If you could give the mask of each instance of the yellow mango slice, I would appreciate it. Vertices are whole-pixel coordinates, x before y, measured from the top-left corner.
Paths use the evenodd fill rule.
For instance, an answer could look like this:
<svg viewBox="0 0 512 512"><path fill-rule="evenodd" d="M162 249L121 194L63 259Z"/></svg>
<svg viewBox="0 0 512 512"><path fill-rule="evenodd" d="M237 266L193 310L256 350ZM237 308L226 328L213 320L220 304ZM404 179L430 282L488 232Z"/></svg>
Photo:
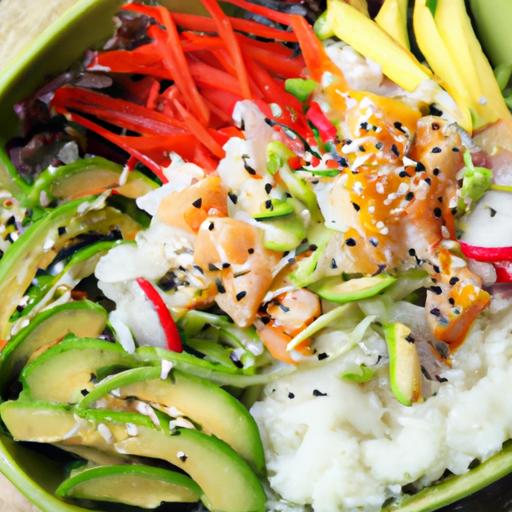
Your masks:
<svg viewBox="0 0 512 512"><path fill-rule="evenodd" d="M491 67L483 52L474 32L463 0L438 0L435 16L435 23L444 42L460 75L463 79L467 90L472 98L477 115L474 121L475 129L502 119L506 119L512 117L505 103Z"/></svg>
<svg viewBox="0 0 512 512"><path fill-rule="evenodd" d="M425 80L431 78L431 72L417 60L412 53L398 43L372 20L350 5L340 0L329 0L327 11L329 22L336 36L351 46L357 51L380 65L384 74L397 84L407 91L413 91Z"/></svg>
<svg viewBox="0 0 512 512"><path fill-rule="evenodd" d="M460 110L460 115L457 121L468 132L472 132L472 123L471 112L472 100L471 95L467 92L464 80L436 26L433 15L426 4L426 0L416 0L413 15L413 23L417 44L434 72L440 80L442 85L448 92L456 102Z"/></svg>
<svg viewBox="0 0 512 512"><path fill-rule="evenodd" d="M385 0L376 17L375 18L376 23L392 37L396 41L409 50L410 46L407 29L407 14L408 0Z"/></svg>

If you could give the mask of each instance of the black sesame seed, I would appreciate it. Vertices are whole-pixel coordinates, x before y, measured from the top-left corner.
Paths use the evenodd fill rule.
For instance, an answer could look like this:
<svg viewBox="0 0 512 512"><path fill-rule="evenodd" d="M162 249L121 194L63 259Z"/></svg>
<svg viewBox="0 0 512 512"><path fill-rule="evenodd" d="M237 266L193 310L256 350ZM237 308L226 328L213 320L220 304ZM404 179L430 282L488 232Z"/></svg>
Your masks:
<svg viewBox="0 0 512 512"><path fill-rule="evenodd" d="M335 258L332 258L331 261L330 265L331 269L337 269L338 267L337 263Z"/></svg>
<svg viewBox="0 0 512 512"><path fill-rule="evenodd" d="M58 235L61 236L65 234L66 232L66 228L64 227L59 227L58 230Z"/></svg>
<svg viewBox="0 0 512 512"><path fill-rule="evenodd" d="M271 317L267 316L263 316L265 317L261 317L261 320L263 324L267 325L271 321Z"/></svg>
<svg viewBox="0 0 512 512"><path fill-rule="evenodd" d="M242 157L244 168L248 174L252 175L256 175L257 174L255 169L250 166L247 162L248 159L250 159L250 156L248 155L242 155Z"/></svg>
<svg viewBox="0 0 512 512"><path fill-rule="evenodd" d="M204 271L203 270L199 265L195 264L193 266L194 270L195 269L202 274L204 274Z"/></svg>
<svg viewBox="0 0 512 512"><path fill-rule="evenodd" d="M255 252L254 248L249 248L248 251L249 254L253 254Z"/></svg>
<svg viewBox="0 0 512 512"><path fill-rule="evenodd" d="M438 317L442 314L441 313L439 308L433 308L430 310L430 314L432 314L434 316Z"/></svg>
<svg viewBox="0 0 512 512"><path fill-rule="evenodd" d="M222 294L226 292L226 290L221 280L217 278L215 281L215 283L218 293Z"/></svg>
<svg viewBox="0 0 512 512"><path fill-rule="evenodd" d="M208 230L211 231L215 230L214 229L214 223L212 222L211 221L208 227Z"/></svg>
<svg viewBox="0 0 512 512"><path fill-rule="evenodd" d="M289 399L293 399L295 398L295 394L291 392L288 393L288 397Z"/></svg>
<svg viewBox="0 0 512 512"><path fill-rule="evenodd" d="M442 216L442 212L441 208L437 207L435 208L434 208L433 212L435 216L435 217L440 218Z"/></svg>
<svg viewBox="0 0 512 512"><path fill-rule="evenodd" d="M323 352L317 355L318 360L324 360L328 358L330 356L327 353Z"/></svg>
<svg viewBox="0 0 512 512"><path fill-rule="evenodd" d="M399 173L399 177L403 178L410 177L408 173L404 170Z"/></svg>
<svg viewBox="0 0 512 512"><path fill-rule="evenodd" d="M316 389L314 389L312 393L314 397L322 397L327 396L327 393L324 393Z"/></svg>
<svg viewBox="0 0 512 512"><path fill-rule="evenodd" d="M280 303L279 305L278 305L281 310L285 313L288 313L290 310L290 308L286 306L285 305Z"/></svg>
<svg viewBox="0 0 512 512"><path fill-rule="evenodd" d="M450 297L448 301L449 301L450 305L454 306L455 304L455 299L452 297Z"/></svg>
<svg viewBox="0 0 512 512"><path fill-rule="evenodd" d="M272 184L268 183L266 183L264 188L265 188L266 193L269 194L271 191L273 187L272 188Z"/></svg>
<svg viewBox="0 0 512 512"><path fill-rule="evenodd" d="M442 111L435 106L436 105L431 104L429 108L429 113L434 116L439 116L439 117L443 115L443 111Z"/></svg>
<svg viewBox="0 0 512 512"><path fill-rule="evenodd" d="M437 123L432 123L431 127L432 129L432 130L436 131L440 129L440 125Z"/></svg>
<svg viewBox="0 0 512 512"><path fill-rule="evenodd" d="M431 291L437 295L441 295L442 293L442 288L439 286L432 286L431 288L430 286L430 291Z"/></svg>
<svg viewBox="0 0 512 512"><path fill-rule="evenodd" d="M265 208L269 210L273 210L273 204L271 200L266 200L265 203Z"/></svg>
<svg viewBox="0 0 512 512"><path fill-rule="evenodd" d="M360 145L359 147L359 151L364 152L365 152L365 149L363 145Z"/></svg>
<svg viewBox="0 0 512 512"><path fill-rule="evenodd" d="M196 208L201 208L202 204L202 198L199 198L193 202L192 205Z"/></svg>
<svg viewBox="0 0 512 512"><path fill-rule="evenodd" d="M411 191L406 194L405 198L407 201L411 201L414 197L414 193Z"/></svg>
<svg viewBox="0 0 512 512"><path fill-rule="evenodd" d="M230 268L231 264L229 262L225 262L223 263L222 264L222 268L225 269Z"/></svg>
<svg viewBox="0 0 512 512"><path fill-rule="evenodd" d="M377 150L381 150L383 148L384 144L381 142L379 142L375 144L375 146Z"/></svg>
<svg viewBox="0 0 512 512"><path fill-rule="evenodd" d="M426 182L430 187L431 183L431 179L432 178L429 177L425 178L424 182L425 180L425 184Z"/></svg>
<svg viewBox="0 0 512 512"><path fill-rule="evenodd" d="M440 169L438 168L434 168L433 170L433 174L434 176L438 176L440 173Z"/></svg>
<svg viewBox="0 0 512 512"><path fill-rule="evenodd" d="M219 268L215 265L213 263L209 263L208 266L208 270L212 272L219 271Z"/></svg>
<svg viewBox="0 0 512 512"><path fill-rule="evenodd" d="M373 237L370 237L369 240L370 244L374 247L377 247L379 243L377 239Z"/></svg>
<svg viewBox="0 0 512 512"><path fill-rule="evenodd" d="M237 301L241 301L247 294L247 292L246 291L242 291L236 294L236 299Z"/></svg>
<svg viewBox="0 0 512 512"><path fill-rule="evenodd" d="M309 250L314 251L316 251L318 247L316 244L310 244L309 246Z"/></svg>
<svg viewBox="0 0 512 512"><path fill-rule="evenodd" d="M436 146L437 147L432 148L431 153L436 154L438 154L442 152L442 149L441 148Z"/></svg>
<svg viewBox="0 0 512 512"><path fill-rule="evenodd" d="M418 162L416 164L416 172L422 172L426 170L424 163Z"/></svg>
<svg viewBox="0 0 512 512"><path fill-rule="evenodd" d="M345 242L347 246L352 247L354 247L356 244L357 243L355 239L351 238L347 238Z"/></svg>
<svg viewBox="0 0 512 512"><path fill-rule="evenodd" d="M345 167L345 168L349 166L348 162L345 157L341 157L338 159L338 163L339 163L341 167Z"/></svg>
<svg viewBox="0 0 512 512"><path fill-rule="evenodd" d="M352 204L354 208L356 211L360 211L360 207L357 203L353 202L352 203Z"/></svg>
<svg viewBox="0 0 512 512"><path fill-rule="evenodd" d="M452 150L452 152L460 152L460 148L458 147L453 147Z"/></svg>
<svg viewBox="0 0 512 512"><path fill-rule="evenodd" d="M178 456L178 457L182 462L186 462L186 461L188 458L186 454L182 453L181 452Z"/></svg>
<svg viewBox="0 0 512 512"><path fill-rule="evenodd" d="M368 128L368 122L364 121L366 122L361 122L360 124L360 128L364 130L367 130Z"/></svg>
<svg viewBox="0 0 512 512"><path fill-rule="evenodd" d="M432 267L433 267L433 269L436 273L440 273L440 269L439 266L438 266L434 264Z"/></svg>
<svg viewBox="0 0 512 512"><path fill-rule="evenodd" d="M495 216L497 213L497 211L491 207L489 207L490 215L491 218L495 217Z"/></svg>
<svg viewBox="0 0 512 512"><path fill-rule="evenodd" d="M392 153L397 157L401 156L400 155L400 153L396 145L394 144L392 144L391 149Z"/></svg>
<svg viewBox="0 0 512 512"><path fill-rule="evenodd" d="M402 123L401 123L397 121L393 123L395 128L403 133L406 133L402 126Z"/></svg>
<svg viewBox="0 0 512 512"><path fill-rule="evenodd" d="M459 282L459 278L457 277L452 277L451 279L450 277L449 283L452 287L453 286L458 282Z"/></svg>
<svg viewBox="0 0 512 512"><path fill-rule="evenodd" d="M408 251L409 255L411 256L415 256L416 254L416 252L414 248L410 248Z"/></svg>
<svg viewBox="0 0 512 512"><path fill-rule="evenodd" d="M231 192L228 192L228 196L229 198L233 204L237 204L238 198L238 197L235 193Z"/></svg>
<svg viewBox="0 0 512 512"><path fill-rule="evenodd" d="M405 337L405 340L409 343L415 343L415 340L413 336L411 335L409 335Z"/></svg>

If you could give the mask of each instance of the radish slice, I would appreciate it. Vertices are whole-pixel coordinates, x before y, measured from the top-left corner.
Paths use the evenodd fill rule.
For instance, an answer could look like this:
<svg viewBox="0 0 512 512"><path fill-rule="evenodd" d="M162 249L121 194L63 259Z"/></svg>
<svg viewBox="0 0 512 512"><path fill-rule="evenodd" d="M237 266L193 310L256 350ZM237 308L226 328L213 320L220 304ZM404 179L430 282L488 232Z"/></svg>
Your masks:
<svg viewBox="0 0 512 512"><path fill-rule="evenodd" d="M499 262L503 260L508 261L512 261L512 246L504 247L486 247L471 245L461 240L460 245L462 252L466 257L482 262Z"/></svg>
<svg viewBox="0 0 512 512"><path fill-rule="evenodd" d="M493 264L496 270L497 283L512 283L512 261L500 261Z"/></svg>

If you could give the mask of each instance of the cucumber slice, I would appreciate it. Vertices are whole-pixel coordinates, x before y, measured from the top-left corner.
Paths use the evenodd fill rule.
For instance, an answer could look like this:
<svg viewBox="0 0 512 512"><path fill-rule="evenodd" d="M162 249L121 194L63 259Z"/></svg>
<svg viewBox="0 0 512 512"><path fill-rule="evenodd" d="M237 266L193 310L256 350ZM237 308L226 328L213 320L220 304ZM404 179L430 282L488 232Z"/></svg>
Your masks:
<svg viewBox="0 0 512 512"><path fill-rule="evenodd" d="M303 221L295 214L292 214L276 218L267 218L258 225L262 227L264 233L263 242L264 246L268 249L278 251L290 251L299 246L306 236L306 229Z"/></svg>
<svg viewBox="0 0 512 512"><path fill-rule="evenodd" d="M106 378L78 403L81 408L92 407L94 403L108 395L112 390L116 390L116 396L123 398L131 397L168 407L174 407L195 423L200 425L203 431L216 436L228 444L251 464L257 472L264 473L264 453L256 423L245 407L230 394L211 382L188 375L174 370L169 378L161 379L161 368L148 367L128 370Z"/></svg>
<svg viewBox="0 0 512 512"><path fill-rule="evenodd" d="M285 216L289 214L294 212L294 205L289 202L289 201L281 199L277 199L273 198L266 201L262 206L260 213L253 215L254 218L259 220Z"/></svg>
<svg viewBox="0 0 512 512"><path fill-rule="evenodd" d="M402 405L411 406L413 402L421 401L421 367L418 352L409 328L403 324L399 323L395 323L384 326L384 332L390 360L389 367L389 373L391 389L395 397Z"/></svg>
<svg viewBox="0 0 512 512"><path fill-rule="evenodd" d="M162 502L195 502L199 500L202 494L201 489L189 477L177 472L155 467L142 465L112 465L87 469L76 474L66 480L57 488L56 493L60 497L120 503L148 509L158 508Z"/></svg>
<svg viewBox="0 0 512 512"><path fill-rule="evenodd" d="M28 325L9 341L1 354L0 365L0 390L10 381L17 376L32 355L37 351L61 339L68 334L72 333L80 337L97 337L104 329L108 319L107 313L101 306L89 301L82 301L64 304L45 311L36 316Z"/></svg>
<svg viewBox="0 0 512 512"><path fill-rule="evenodd" d="M77 338L73 337L66 339L49 349L23 369L20 379L23 385L23 396L36 400L41 400L62 403L77 403L83 398L82 391L92 389L93 385L92 381L101 370L111 367L119 367L130 368L136 365L136 361L118 345L106 341L86 338Z"/></svg>
<svg viewBox="0 0 512 512"><path fill-rule="evenodd" d="M332 302L342 304L370 298L378 294L396 281L396 278L385 274L381 274L376 276L356 278L344 281L339 277L330 277L322 280L309 286L309 288L323 298Z"/></svg>
<svg viewBox="0 0 512 512"><path fill-rule="evenodd" d="M125 184L119 185L123 169L120 165L100 157L93 157L80 160L73 163L55 168L51 167L43 172L33 184L27 202L32 206L45 206L45 203L54 199L63 200L70 200L89 195L97 194L109 189L115 188L118 193L129 198L137 198L159 187L156 183L138 171L131 171L128 175Z"/></svg>

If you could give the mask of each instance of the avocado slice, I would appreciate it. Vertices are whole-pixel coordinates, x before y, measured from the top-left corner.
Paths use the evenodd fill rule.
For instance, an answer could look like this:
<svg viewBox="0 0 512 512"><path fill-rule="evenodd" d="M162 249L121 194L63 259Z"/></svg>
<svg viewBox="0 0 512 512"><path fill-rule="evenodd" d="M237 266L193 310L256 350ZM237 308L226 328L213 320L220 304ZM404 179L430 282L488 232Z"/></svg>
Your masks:
<svg viewBox="0 0 512 512"><path fill-rule="evenodd" d="M288 200L284 199L273 198L266 201L261 207L261 211L253 216L256 220L266 219L284 216L294 212L294 206Z"/></svg>
<svg viewBox="0 0 512 512"><path fill-rule="evenodd" d="M81 234L92 231L96 231L100 233L110 232L115 226L122 230L124 238L133 239L140 227L135 221L118 211L108 207L97 211L99 206L95 198L86 198L65 203L31 225L6 251L0 262L0 295L2 299L0 306L0 337L7 339L10 333L11 326L9 321L12 315L39 268L44 268L51 262L58 251L68 240ZM65 233L61 234L59 228L64 228Z"/></svg>
<svg viewBox="0 0 512 512"><path fill-rule="evenodd" d="M175 369L169 377L161 379L161 369L157 367L146 367L128 370L106 378L95 386L93 390L81 400L78 406L82 408L92 407L95 402L116 390L116 396L123 398L131 397L168 407L174 407L197 424L206 432L214 435L228 444L251 464L258 473L263 473L265 464L263 450L257 425L245 407L233 396L208 380L191 376Z"/></svg>
<svg viewBox="0 0 512 512"><path fill-rule="evenodd" d="M0 404L0 416L15 439L26 441L38 442L52 430L58 433L51 438L56 441L59 433L67 444L89 446L104 449L108 447L117 453L162 459L185 471L197 483L204 493L203 501L212 510L220 512L265 512L265 494L260 482L249 466L237 453L221 440L193 429L176 429L172 434L154 427L149 418L140 414L108 411L93 409L75 411L82 420L75 420L72 409L63 406L40 403L26 407L25 402L17 401ZM39 428L40 423L37 419L46 416L42 433ZM72 432L60 424L65 421L72 425ZM136 431L130 433L127 424L135 425ZM105 439L105 429L108 429L110 439ZM101 423L103 433L97 431ZM70 420L64 417L66 410Z"/></svg>
<svg viewBox="0 0 512 512"><path fill-rule="evenodd" d="M96 337L103 331L107 323L108 315L104 308L97 304L86 300L68 303L54 307L39 314L23 329L9 341L0 356L0 390L11 380L17 376L29 359L37 351L58 341L68 334L72 333L80 337Z"/></svg>
<svg viewBox="0 0 512 512"><path fill-rule="evenodd" d="M125 184L119 185L123 170L122 166L100 157L91 157L82 159L70 164L57 167L50 167L40 174L31 188L27 201L30 206L44 206L49 201L56 199L63 201L100 193L114 187L119 194L134 199L147 193L158 187L156 183L141 173L135 170L128 173Z"/></svg>
<svg viewBox="0 0 512 512"><path fill-rule="evenodd" d="M103 340L84 338L69 337L50 348L23 369L20 379L23 385L23 395L32 399L63 403L78 403L83 396L81 391L90 390L93 386L92 379L103 369L111 367L121 367L128 368L136 366L136 361L118 345Z"/></svg>
<svg viewBox="0 0 512 512"><path fill-rule="evenodd" d="M20 323L24 322L26 318L32 319L36 313L45 307L53 298L57 290L62 286L68 289L72 289L82 280L94 273L97 264L100 258L117 245L128 242L120 240L114 241L104 241L89 245L75 252L63 269L55 275L51 275L38 277L33 282L27 293L29 300L26 307L20 312L12 316L13 330L17 328Z"/></svg>
<svg viewBox="0 0 512 512"><path fill-rule="evenodd" d="M84 446L70 446L60 442L58 443L53 443L53 445L59 448L83 459L94 465L116 465L130 463L131 461L128 457L106 452L92 447Z"/></svg>
<svg viewBox="0 0 512 512"><path fill-rule="evenodd" d="M111 465L86 469L75 474L66 480L57 488L56 493L58 497L121 503L148 509L158 508L162 502L196 502L201 498L202 492L195 482L183 474L165 469L144 465Z"/></svg>
<svg viewBox="0 0 512 512"><path fill-rule="evenodd" d="M384 332L389 354L389 374L391 389L395 397L402 405L409 406L422 399L421 380L421 366L416 346L411 335L411 331L408 327L401 323L394 323L384 326Z"/></svg>
<svg viewBox="0 0 512 512"><path fill-rule="evenodd" d="M71 431L75 428L77 421L73 414L71 407L63 404L50 404L45 402L24 400L17 400L4 402L0 406L0 415L4 423L15 440L29 440L33 442L46 443L59 442L66 438Z"/></svg>
<svg viewBox="0 0 512 512"><path fill-rule="evenodd" d="M263 244L268 249L276 251L290 251L299 246L306 236L306 229L304 223L297 214L290 214L276 218L268 218L260 222L259 226L263 228Z"/></svg>
<svg viewBox="0 0 512 512"><path fill-rule="evenodd" d="M380 274L375 276L356 278L344 281L339 276L325 278L320 281L309 286L310 289L324 299L337 303L342 304L370 298L376 295L394 283L397 279L392 276L384 274Z"/></svg>

